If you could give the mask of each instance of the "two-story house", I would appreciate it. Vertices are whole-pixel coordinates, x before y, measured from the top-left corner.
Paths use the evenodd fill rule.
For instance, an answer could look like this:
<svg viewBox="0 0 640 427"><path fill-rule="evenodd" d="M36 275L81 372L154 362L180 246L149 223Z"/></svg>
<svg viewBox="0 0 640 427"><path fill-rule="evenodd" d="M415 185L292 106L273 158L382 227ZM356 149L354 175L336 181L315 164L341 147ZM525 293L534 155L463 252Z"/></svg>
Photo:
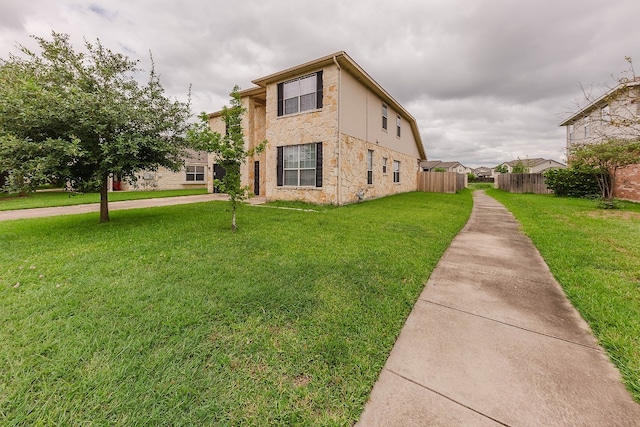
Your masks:
<svg viewBox="0 0 640 427"><path fill-rule="evenodd" d="M570 149L577 144L597 143L611 139L639 140L640 136L640 78L636 78L623 81L615 87L607 92L564 120L559 126L566 126L566 145L568 157L570 160ZM619 170L616 176L616 184L614 190L614 196L619 198L640 201L640 165L632 165Z"/></svg>
<svg viewBox="0 0 640 427"><path fill-rule="evenodd" d="M427 159L416 121L409 113L352 59L344 51L333 54L254 80L255 87L240 92L242 104L246 109L242 124L246 144L248 149L268 139L268 145L264 152L248 160L241 170L243 185L248 185L253 192L270 200L297 200L340 205L402 192L415 191L417 187L417 173L421 160ZM213 180L224 173L215 162L215 157L210 156L209 190L214 191ZM224 135L225 124L219 112L210 114L211 129Z"/></svg>

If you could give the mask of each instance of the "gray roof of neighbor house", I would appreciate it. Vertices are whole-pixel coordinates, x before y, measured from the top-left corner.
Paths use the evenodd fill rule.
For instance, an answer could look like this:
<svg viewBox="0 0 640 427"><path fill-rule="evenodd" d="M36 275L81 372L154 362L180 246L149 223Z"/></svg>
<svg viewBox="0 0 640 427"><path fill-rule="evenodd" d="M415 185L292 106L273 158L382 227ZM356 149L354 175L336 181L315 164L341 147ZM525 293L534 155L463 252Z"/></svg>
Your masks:
<svg viewBox="0 0 640 427"><path fill-rule="evenodd" d="M611 98L615 96L618 92L627 87L640 86L640 77L635 77L634 79L622 82L593 101L560 123L559 126L566 126L571 124L581 118L595 109L605 105L609 102Z"/></svg>
<svg viewBox="0 0 640 427"><path fill-rule="evenodd" d="M463 166L462 165L461 163L454 161L450 162L442 162L436 167L448 168L455 167L459 165Z"/></svg>
<svg viewBox="0 0 640 427"><path fill-rule="evenodd" d="M259 87L249 89L241 92L241 95L247 95L263 93L267 85L273 83L281 81L302 74L316 70L320 67L332 64L337 64L342 69L346 70L365 86L380 97L382 100L400 114L409 123L417 145L421 158L426 159L426 154L420 133L415 118L368 74L350 57L344 51L340 51L290 68L251 81Z"/></svg>
<svg viewBox="0 0 640 427"><path fill-rule="evenodd" d="M516 165L520 162L524 165L528 167L534 167L540 165L544 163L551 162L563 164L554 160L541 158L534 158L530 159L526 158L524 159L517 159L502 163L498 166L505 164L512 167Z"/></svg>
<svg viewBox="0 0 640 427"><path fill-rule="evenodd" d="M425 161L421 162L420 166L423 168L430 169L436 167L443 162L440 160L432 160L430 161Z"/></svg>

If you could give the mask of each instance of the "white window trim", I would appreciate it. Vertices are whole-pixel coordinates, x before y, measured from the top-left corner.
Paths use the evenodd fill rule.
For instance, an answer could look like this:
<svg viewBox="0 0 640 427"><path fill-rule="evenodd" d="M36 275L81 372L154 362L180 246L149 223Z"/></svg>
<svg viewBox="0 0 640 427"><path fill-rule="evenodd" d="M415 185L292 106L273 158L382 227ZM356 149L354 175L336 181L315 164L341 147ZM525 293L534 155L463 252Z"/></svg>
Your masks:
<svg viewBox="0 0 640 427"><path fill-rule="evenodd" d="M400 184L400 161L394 160L393 163L393 182L399 184Z"/></svg>
<svg viewBox="0 0 640 427"><path fill-rule="evenodd" d="M304 144L285 146L283 150L283 187L296 188L296 187L303 188L316 188L316 165L317 159L316 146L315 142L310 144ZM300 149L307 146L312 148L311 152L313 153L313 167L300 167ZM286 155L286 151L293 149L294 147L297 152L296 156L298 165L296 168L286 167L285 163ZM313 170L314 181L312 184L302 185L300 182L301 171L307 171L309 170ZM296 171L297 179L297 184L286 184L286 171Z"/></svg>
<svg viewBox="0 0 640 427"><path fill-rule="evenodd" d="M388 105L384 103L382 105L382 130L386 132L388 131Z"/></svg>
<svg viewBox="0 0 640 427"><path fill-rule="evenodd" d="M207 175L206 173L207 169L206 165L192 164L185 164L185 184L205 184L207 179ZM198 172L198 168L202 168L202 180L198 180L197 178L199 174ZM189 180L188 177L189 175L193 175L194 180ZM194 168L194 171L191 173L188 172L189 168Z"/></svg>
<svg viewBox="0 0 640 427"><path fill-rule="evenodd" d="M279 117L289 116L297 114L304 113L311 111L317 110L317 83L318 73L313 73L308 75L302 76L298 78L287 81L283 83L283 93L282 97L283 107L283 114ZM305 79L309 78L314 76L314 81L313 90L310 92L301 93L300 88L300 82ZM313 95L313 108L302 110L301 99L305 95ZM297 95L292 97L287 98L284 93L288 85L295 83L298 85ZM297 99L297 110L289 113L286 111L287 105L287 100Z"/></svg>

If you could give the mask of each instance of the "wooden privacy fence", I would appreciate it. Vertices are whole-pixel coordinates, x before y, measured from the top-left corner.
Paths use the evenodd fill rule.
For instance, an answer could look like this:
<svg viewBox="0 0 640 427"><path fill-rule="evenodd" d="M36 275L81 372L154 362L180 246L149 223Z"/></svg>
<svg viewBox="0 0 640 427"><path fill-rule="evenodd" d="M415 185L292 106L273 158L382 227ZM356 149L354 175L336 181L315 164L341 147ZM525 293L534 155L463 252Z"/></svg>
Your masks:
<svg viewBox="0 0 640 427"><path fill-rule="evenodd" d="M466 187L467 175L453 172L418 172L417 183L417 191L444 193L454 193Z"/></svg>
<svg viewBox="0 0 640 427"><path fill-rule="evenodd" d="M513 193L549 194L553 192L548 188L544 182L544 177L542 173L522 174L503 173L498 175L496 178L497 188Z"/></svg>

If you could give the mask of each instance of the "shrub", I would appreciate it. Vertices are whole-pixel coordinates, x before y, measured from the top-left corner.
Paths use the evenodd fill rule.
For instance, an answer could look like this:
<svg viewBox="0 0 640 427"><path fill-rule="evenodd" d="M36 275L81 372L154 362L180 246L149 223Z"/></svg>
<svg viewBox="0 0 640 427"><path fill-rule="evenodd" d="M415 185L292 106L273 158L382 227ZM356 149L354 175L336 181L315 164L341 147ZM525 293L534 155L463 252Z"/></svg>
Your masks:
<svg viewBox="0 0 640 427"><path fill-rule="evenodd" d="M564 169L551 169L544 172L545 183L549 188L553 190L556 196L561 196L581 198L591 198L600 196L600 190L597 180L595 170L591 167L584 165L580 165Z"/></svg>

